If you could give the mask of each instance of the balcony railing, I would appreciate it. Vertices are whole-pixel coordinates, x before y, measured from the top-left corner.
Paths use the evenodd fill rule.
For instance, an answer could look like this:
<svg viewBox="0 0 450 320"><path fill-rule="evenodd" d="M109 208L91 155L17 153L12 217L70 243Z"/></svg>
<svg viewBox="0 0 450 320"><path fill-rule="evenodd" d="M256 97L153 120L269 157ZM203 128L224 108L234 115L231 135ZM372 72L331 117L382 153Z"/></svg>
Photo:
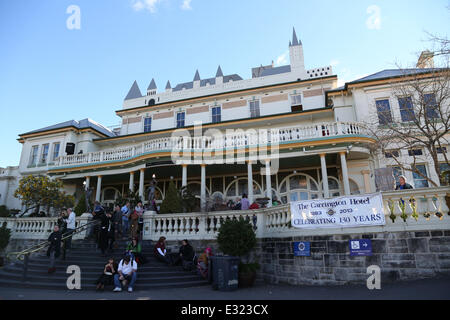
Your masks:
<svg viewBox="0 0 450 320"><path fill-rule="evenodd" d="M144 215L143 239L157 241L162 235L169 240L180 240L184 239L197 240L211 240L216 239L220 226L225 220L237 218L241 216L251 222L258 238L280 238L318 235L351 234L408 231L437 230L450 230L450 216L445 197L450 193L450 188L446 187L411 190L406 190L382 193L383 205L386 223L384 226L373 226L329 229L331 228L306 230L292 227L289 205L285 205L255 210L179 214L157 215L147 211ZM4 221L11 230L13 239L46 239L56 223L56 218L0 218L0 226ZM90 214L85 214L77 220L77 227L87 224ZM76 234L76 239L82 239L86 234Z"/></svg>
<svg viewBox="0 0 450 320"><path fill-rule="evenodd" d="M124 160L128 159L152 152L173 150L177 151L194 150L207 150L211 151L215 150L236 149L252 146L276 144L282 144L295 141L301 141L307 139L312 139L329 138L339 136L362 135L367 135L367 131L362 124L346 122L335 122L333 123L327 123L315 124L307 126L297 126L271 129L267 131L250 130L246 131L237 131L230 134L226 134L217 136L208 136L192 137L186 136L168 137L152 139L138 145L117 148L115 149L77 155L61 156L53 166L59 167L94 164L103 162Z"/></svg>

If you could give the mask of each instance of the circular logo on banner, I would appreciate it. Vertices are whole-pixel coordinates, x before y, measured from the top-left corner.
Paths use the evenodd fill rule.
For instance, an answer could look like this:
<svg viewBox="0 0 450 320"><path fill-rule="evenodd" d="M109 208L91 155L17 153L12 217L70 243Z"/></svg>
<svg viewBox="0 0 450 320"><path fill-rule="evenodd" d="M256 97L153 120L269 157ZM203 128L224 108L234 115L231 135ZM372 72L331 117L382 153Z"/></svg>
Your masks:
<svg viewBox="0 0 450 320"><path fill-rule="evenodd" d="M336 213L334 209L330 208L327 212L328 215L331 216L335 214Z"/></svg>
<svg viewBox="0 0 450 320"><path fill-rule="evenodd" d="M302 242L301 241L298 245L299 252L300 251L304 251L306 247L304 243Z"/></svg>

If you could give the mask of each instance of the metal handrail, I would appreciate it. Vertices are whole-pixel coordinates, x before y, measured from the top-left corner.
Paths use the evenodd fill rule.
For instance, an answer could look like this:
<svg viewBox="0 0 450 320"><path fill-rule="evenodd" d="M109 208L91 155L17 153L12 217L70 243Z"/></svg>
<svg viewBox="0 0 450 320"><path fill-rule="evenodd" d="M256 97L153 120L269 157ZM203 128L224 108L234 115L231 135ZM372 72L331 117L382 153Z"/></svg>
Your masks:
<svg viewBox="0 0 450 320"><path fill-rule="evenodd" d="M39 251L49 246L49 243L50 242L46 241L32 246L26 249L19 252L13 252L7 253L7 257L14 255L16 255L16 259L21 261L23 257ZM88 226L96 224L98 224L101 222L98 220L94 220L76 228L70 234L64 233L60 241L64 241L69 238L76 234L80 233L82 231Z"/></svg>

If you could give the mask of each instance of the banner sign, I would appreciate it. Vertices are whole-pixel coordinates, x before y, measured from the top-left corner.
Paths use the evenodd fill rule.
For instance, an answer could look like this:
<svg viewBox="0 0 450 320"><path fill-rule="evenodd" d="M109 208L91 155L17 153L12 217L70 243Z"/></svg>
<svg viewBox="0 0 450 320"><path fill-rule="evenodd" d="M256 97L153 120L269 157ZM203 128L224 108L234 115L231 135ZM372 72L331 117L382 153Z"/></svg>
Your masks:
<svg viewBox="0 0 450 320"><path fill-rule="evenodd" d="M350 256L371 256L372 254L372 247L371 240L369 239L360 239L358 240L349 240L350 252Z"/></svg>
<svg viewBox="0 0 450 320"><path fill-rule="evenodd" d="M310 242L295 242L293 243L294 249L294 256L309 256L311 255L310 246Z"/></svg>
<svg viewBox="0 0 450 320"><path fill-rule="evenodd" d="M386 225L381 194L372 194L374 195L352 196L347 196L330 199L326 199L308 200L295 202L291 202L290 206L291 212L291 223L293 227L307 229L353 227Z"/></svg>

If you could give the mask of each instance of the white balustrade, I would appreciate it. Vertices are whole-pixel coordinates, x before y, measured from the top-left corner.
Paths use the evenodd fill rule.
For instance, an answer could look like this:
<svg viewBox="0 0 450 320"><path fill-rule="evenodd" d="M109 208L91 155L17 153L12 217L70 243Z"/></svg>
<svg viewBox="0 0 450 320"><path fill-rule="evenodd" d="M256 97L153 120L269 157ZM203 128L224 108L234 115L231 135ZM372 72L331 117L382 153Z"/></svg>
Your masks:
<svg viewBox="0 0 450 320"><path fill-rule="evenodd" d="M207 136L201 137L168 137L153 139L136 146L122 147L111 150L100 151L78 155L61 156L55 164L57 166L66 166L96 163L106 161L118 161L139 156L143 154L156 151L174 150L195 150L197 151L207 149L230 149L243 148L259 144L264 145L278 143L283 143L307 139L322 138L345 135L359 135L368 133L361 124L345 122L338 122L334 123L323 123L304 126L299 126L280 128L275 128L268 131L259 131L249 132L239 131L219 137L211 137Z"/></svg>

